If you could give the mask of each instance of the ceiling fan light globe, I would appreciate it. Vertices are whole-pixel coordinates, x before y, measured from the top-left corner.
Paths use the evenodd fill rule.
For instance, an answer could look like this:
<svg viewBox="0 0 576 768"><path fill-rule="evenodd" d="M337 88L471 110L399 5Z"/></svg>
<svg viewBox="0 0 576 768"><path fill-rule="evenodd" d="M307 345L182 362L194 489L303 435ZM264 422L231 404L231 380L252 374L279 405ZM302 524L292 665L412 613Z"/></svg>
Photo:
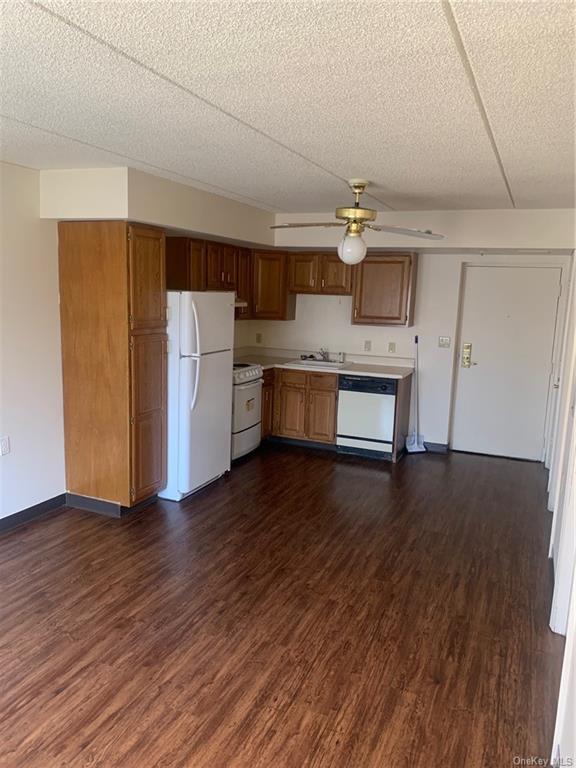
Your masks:
<svg viewBox="0 0 576 768"><path fill-rule="evenodd" d="M364 241L360 235L354 235L346 234L339 244L337 249L340 260L349 265L354 265L360 263L366 255L367 247Z"/></svg>

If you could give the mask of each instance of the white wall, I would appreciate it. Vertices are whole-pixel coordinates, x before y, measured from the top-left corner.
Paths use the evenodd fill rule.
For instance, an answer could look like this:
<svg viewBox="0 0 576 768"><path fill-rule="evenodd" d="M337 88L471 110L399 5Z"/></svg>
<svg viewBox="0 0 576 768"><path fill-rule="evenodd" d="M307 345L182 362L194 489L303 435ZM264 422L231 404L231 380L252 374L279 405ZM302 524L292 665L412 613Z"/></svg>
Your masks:
<svg viewBox="0 0 576 768"><path fill-rule="evenodd" d="M449 442L449 429L461 272L463 263L553 263L568 264L568 257L503 255L475 256L471 254L437 253L423 253L419 260L414 326L410 328L374 327L351 324L351 297L298 295L296 319L292 321L237 321L235 343L237 347L255 347L257 332L262 334L262 347L296 350L316 350L323 346L334 352L342 351L350 355L364 354L364 340L372 341L371 355L388 357L388 364L403 364L398 358L412 358L414 354L414 335L419 335L420 379L420 430L427 442L444 444ZM440 335L452 337L451 349L437 347ZM388 351L389 342L396 343L396 353L392 356Z"/></svg>
<svg viewBox="0 0 576 768"><path fill-rule="evenodd" d="M42 218L61 220L125 219L180 230L195 234L268 246L274 244L274 214L240 202L130 168L119 167L115 168L48 170L40 171L40 214Z"/></svg>
<svg viewBox="0 0 576 768"><path fill-rule="evenodd" d="M0 164L0 360L0 434L10 436L11 453L0 458L0 517L6 516L62 493L65 489L63 433L63 422L57 260L57 233L56 222L39 220L39 172L7 164Z"/></svg>
<svg viewBox="0 0 576 768"><path fill-rule="evenodd" d="M274 214L249 205L133 169L128 169L128 216L131 220L155 224L166 227L180 229L201 235L238 240L261 245L274 245L274 230L269 229L275 222Z"/></svg>

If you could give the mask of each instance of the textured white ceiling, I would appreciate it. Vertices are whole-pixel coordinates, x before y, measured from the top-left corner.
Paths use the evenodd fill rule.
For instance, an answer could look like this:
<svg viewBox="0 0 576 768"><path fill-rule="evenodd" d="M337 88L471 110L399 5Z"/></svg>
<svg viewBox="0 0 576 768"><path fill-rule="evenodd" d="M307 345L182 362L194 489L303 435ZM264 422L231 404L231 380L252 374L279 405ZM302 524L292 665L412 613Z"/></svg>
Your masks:
<svg viewBox="0 0 576 768"><path fill-rule="evenodd" d="M573 2L455 2L447 12L440 2L308 0L246 0L171 2L10 2L2 3L1 98L3 158L34 167L77 167L129 165L277 211L326 211L348 200L344 179L354 176L371 178L375 207L384 210L532 207L570 207L574 205Z"/></svg>

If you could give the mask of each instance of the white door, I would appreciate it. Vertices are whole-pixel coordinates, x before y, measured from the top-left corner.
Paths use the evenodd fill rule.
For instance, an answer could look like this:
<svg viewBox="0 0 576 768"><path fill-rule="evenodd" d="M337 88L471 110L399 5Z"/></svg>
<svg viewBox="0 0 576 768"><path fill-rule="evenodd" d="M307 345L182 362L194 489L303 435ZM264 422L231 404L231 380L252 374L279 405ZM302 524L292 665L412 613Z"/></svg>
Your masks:
<svg viewBox="0 0 576 768"><path fill-rule="evenodd" d="M535 460L541 460L543 455L546 410L550 379L561 271L559 267L526 267L466 266L465 270L461 313L456 388L453 415L451 447L457 450ZM463 357L465 345L471 345L469 367Z"/></svg>
<svg viewBox="0 0 576 768"><path fill-rule="evenodd" d="M185 495L213 480L230 469L232 405L232 351L228 351L196 357L180 358L180 410L178 468L178 492Z"/></svg>
<svg viewBox="0 0 576 768"><path fill-rule="evenodd" d="M233 348L234 330L234 293L228 292L181 292L180 297L180 351L182 356L208 354Z"/></svg>

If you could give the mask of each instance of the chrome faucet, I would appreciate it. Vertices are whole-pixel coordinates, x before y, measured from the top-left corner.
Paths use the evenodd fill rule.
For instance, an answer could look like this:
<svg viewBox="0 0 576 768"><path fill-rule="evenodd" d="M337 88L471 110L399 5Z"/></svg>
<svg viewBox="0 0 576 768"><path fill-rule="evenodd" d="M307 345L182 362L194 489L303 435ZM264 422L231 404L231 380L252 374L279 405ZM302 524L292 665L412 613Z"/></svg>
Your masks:
<svg viewBox="0 0 576 768"><path fill-rule="evenodd" d="M320 348L319 352L321 361L322 360L328 362L330 361L330 357L329 350L324 348Z"/></svg>

